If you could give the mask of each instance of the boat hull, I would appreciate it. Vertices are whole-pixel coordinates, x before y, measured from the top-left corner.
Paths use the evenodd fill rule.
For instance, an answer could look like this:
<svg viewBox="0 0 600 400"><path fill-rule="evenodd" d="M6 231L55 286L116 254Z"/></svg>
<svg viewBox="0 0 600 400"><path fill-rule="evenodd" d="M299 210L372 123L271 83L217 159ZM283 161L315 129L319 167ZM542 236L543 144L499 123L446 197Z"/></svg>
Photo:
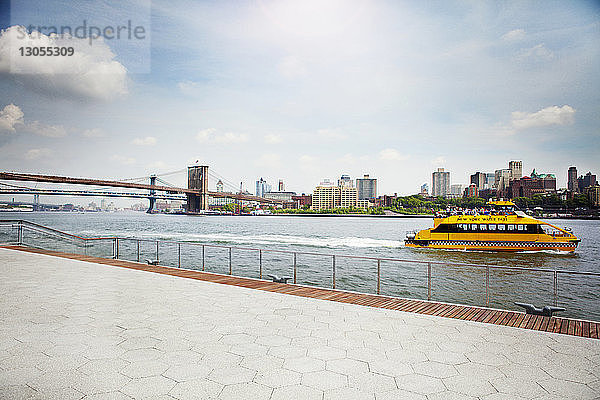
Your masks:
<svg viewBox="0 0 600 400"><path fill-rule="evenodd" d="M425 248L476 251L500 251L507 252L530 251L537 251L546 250L574 252L578 244L578 241L562 242L537 242L515 241L479 241L457 240L425 240L405 239L405 246L415 248Z"/></svg>

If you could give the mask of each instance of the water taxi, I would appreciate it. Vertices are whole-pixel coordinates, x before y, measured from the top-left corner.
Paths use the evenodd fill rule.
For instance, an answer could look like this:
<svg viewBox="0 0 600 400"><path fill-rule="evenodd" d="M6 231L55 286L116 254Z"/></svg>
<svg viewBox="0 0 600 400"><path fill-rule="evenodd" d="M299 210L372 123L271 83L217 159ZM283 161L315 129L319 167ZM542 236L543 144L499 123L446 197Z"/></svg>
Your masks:
<svg viewBox="0 0 600 400"><path fill-rule="evenodd" d="M509 201L490 201L487 208L478 212L472 211L458 215L435 215L433 228L408 233L405 242L405 247L464 250L493 251L529 251L552 250L573 252L580 241L568 228L562 229L550 224L532 217L517 209L516 205Z"/></svg>

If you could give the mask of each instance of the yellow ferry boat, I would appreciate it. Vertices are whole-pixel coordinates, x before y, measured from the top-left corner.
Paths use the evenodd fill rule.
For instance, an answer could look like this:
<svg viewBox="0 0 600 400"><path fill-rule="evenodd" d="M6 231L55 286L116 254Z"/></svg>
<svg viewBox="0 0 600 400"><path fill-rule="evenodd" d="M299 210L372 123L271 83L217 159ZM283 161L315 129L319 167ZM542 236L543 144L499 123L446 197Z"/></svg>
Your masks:
<svg viewBox="0 0 600 400"><path fill-rule="evenodd" d="M491 208L480 213L440 216L434 217L434 228L422 230L417 233L408 233L405 242L405 247L444 249L490 251L526 251L555 250L573 252L581 241L566 228L562 229L527 215L523 212L518 210L515 204L509 201L491 201L487 203Z"/></svg>

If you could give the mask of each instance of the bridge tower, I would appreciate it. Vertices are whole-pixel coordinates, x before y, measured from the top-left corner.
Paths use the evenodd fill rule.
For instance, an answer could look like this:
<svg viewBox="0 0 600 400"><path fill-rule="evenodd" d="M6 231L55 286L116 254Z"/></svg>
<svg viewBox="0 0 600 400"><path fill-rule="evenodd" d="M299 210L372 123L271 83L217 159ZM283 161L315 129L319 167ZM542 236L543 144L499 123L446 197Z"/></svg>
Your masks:
<svg viewBox="0 0 600 400"><path fill-rule="evenodd" d="M188 168L188 189L193 189L198 190L199 194L187 194L187 212L196 213L208 209L208 166L192 166Z"/></svg>
<svg viewBox="0 0 600 400"><path fill-rule="evenodd" d="M151 214L154 210L156 199L154 196L156 195L156 191L152 189L151 191L150 189L149 205L149 209L148 207L147 213ZM150 178L150 185L156 185L156 175L151 175Z"/></svg>

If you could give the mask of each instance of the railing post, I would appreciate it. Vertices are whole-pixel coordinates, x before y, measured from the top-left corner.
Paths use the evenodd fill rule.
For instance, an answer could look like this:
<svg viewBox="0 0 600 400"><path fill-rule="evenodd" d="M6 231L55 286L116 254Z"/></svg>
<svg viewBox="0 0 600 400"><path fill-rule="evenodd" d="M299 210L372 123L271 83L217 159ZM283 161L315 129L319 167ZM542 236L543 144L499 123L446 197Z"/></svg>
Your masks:
<svg viewBox="0 0 600 400"><path fill-rule="evenodd" d="M18 228L18 237L17 239L18 245L23 245L23 221L19 221Z"/></svg>
<svg viewBox="0 0 600 400"><path fill-rule="evenodd" d="M486 278L485 282L486 300L486 306L490 307L489 306L490 297L489 290L489 281L490 267L488 266L486 266Z"/></svg>
<svg viewBox="0 0 600 400"><path fill-rule="evenodd" d="M86 255L88 255L88 251L87 248L88 248L87 244L87 240L84 239L84 255L88 256Z"/></svg>
<svg viewBox="0 0 600 400"><path fill-rule="evenodd" d="M159 242L157 239L156 244L156 255L155 260L159 261Z"/></svg>
<svg viewBox="0 0 600 400"><path fill-rule="evenodd" d="M427 266L427 274L428 292L428 301L432 300L431 299L431 263L428 263Z"/></svg>
<svg viewBox="0 0 600 400"><path fill-rule="evenodd" d="M336 258L334 254L332 257L332 288L335 289L336 287L336 261L335 263Z"/></svg>
<svg viewBox="0 0 600 400"><path fill-rule="evenodd" d="M205 271L205 245L202 245L202 271Z"/></svg>
<svg viewBox="0 0 600 400"><path fill-rule="evenodd" d="M181 243L178 243L178 268L181 268Z"/></svg>
<svg viewBox="0 0 600 400"><path fill-rule="evenodd" d="M377 293L379 296L380 292L380 286L381 268L381 261L379 258L377 261Z"/></svg>
<svg viewBox="0 0 600 400"><path fill-rule="evenodd" d="M137 260L138 264L140 261L140 243L139 239L136 239L136 244Z"/></svg>
<svg viewBox="0 0 600 400"><path fill-rule="evenodd" d="M116 238L113 238L112 243L112 254L113 252L112 257L114 259L116 259Z"/></svg>
<svg viewBox="0 0 600 400"><path fill-rule="evenodd" d="M554 281L553 287L554 285L554 305L555 307L558 306L558 272L556 269L554 272L554 277L553 281Z"/></svg>
<svg viewBox="0 0 600 400"><path fill-rule="evenodd" d="M116 241L116 259L119 259L119 239L117 236Z"/></svg>
<svg viewBox="0 0 600 400"><path fill-rule="evenodd" d="M232 249L233 248L229 247L229 275L232 275Z"/></svg>
<svg viewBox="0 0 600 400"><path fill-rule="evenodd" d="M259 279L262 279L262 249L259 249Z"/></svg>
<svg viewBox="0 0 600 400"><path fill-rule="evenodd" d="M296 284L297 280L297 256L295 252L293 254L293 283Z"/></svg>

